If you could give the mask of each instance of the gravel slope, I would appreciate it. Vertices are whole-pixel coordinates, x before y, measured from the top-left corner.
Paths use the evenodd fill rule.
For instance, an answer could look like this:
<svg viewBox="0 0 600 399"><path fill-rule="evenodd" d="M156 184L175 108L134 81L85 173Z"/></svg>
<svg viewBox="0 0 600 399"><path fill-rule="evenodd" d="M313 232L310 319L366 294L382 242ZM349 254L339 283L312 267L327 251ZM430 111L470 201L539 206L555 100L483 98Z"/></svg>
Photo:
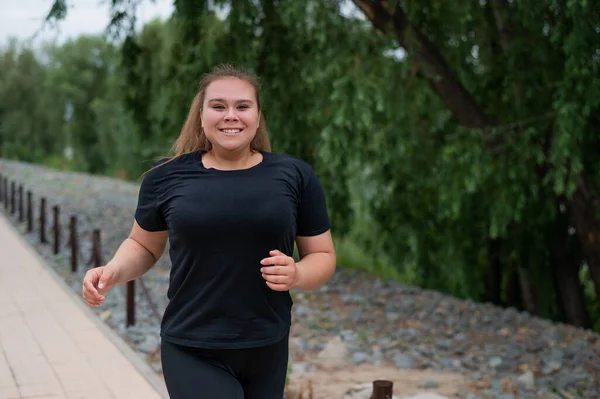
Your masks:
<svg viewBox="0 0 600 399"><path fill-rule="evenodd" d="M451 394L445 390L443 394L459 398L600 398L600 335L587 331L537 318L514 310L460 300L439 293L382 281L370 275L338 267L335 277L319 291L294 293L294 326L291 341L292 382L296 383L308 377L315 380L321 371L351 375L355 381L360 370L397 370L398 374L409 371L427 370L462 375L465 382ZM91 252L91 233L94 228L102 231L102 259L108 260L129 232L137 199L138 184L102 177L51 170L40 166L0 160L0 174L32 191L35 219L38 215L41 196L48 200L48 236L51 241L52 206L60 204L63 248L59 255L52 255L51 245L39 244L38 222L34 223L34 233L26 234L24 223L17 223L17 215L9 216L55 270L79 293L86 267L82 266L76 274L69 273L68 226L69 215L78 215L78 234L81 244L80 254L89 269ZM166 305L169 266L168 249L154 268L136 285L136 326L125 328L125 287L117 287L97 313L160 372L159 353L159 318ZM419 383L421 389L433 392L442 386L433 373ZM0 210L7 212L2 202Z"/></svg>

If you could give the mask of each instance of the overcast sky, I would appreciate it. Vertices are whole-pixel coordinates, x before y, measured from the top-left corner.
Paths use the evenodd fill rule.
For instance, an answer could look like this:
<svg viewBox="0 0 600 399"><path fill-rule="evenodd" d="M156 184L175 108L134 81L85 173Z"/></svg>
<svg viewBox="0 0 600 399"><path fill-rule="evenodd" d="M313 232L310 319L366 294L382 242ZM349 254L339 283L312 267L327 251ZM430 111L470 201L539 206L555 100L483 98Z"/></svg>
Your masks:
<svg viewBox="0 0 600 399"><path fill-rule="evenodd" d="M109 21L109 0L69 0L70 6L67 17L59 26L60 31L53 30L49 27L44 30L36 41L41 40L57 39L61 42L68 38L72 38L82 34L91 34L102 33ZM44 17L51 7L53 0L0 0L0 46L5 46L9 37L15 37L21 40L26 40L42 27ZM171 15L173 8L173 0L144 0L138 10L138 23L141 25L157 17L164 19Z"/></svg>

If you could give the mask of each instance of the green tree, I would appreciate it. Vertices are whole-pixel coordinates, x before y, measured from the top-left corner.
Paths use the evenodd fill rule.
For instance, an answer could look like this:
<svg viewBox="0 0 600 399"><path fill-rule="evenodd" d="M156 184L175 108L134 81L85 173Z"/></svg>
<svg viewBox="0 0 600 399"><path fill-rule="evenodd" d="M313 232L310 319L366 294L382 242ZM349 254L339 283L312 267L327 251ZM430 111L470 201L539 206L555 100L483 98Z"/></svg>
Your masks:
<svg viewBox="0 0 600 399"><path fill-rule="evenodd" d="M278 0L176 0L173 18L166 26L152 25L139 34L131 29L134 11L129 2L114 0L112 10L117 25L125 26L123 73L125 77L124 107L140 128L139 143L149 156L176 137L195 90L194 81L218 62L232 62L247 67L263 76L264 103L275 148L303 157L315 166L325 185L338 234L358 240L374 262L390 257L401 275L422 286L521 309L588 328L600 314L590 316L588 304L600 300L600 252L596 192L600 179L598 168L600 87L597 42L600 25L600 10L596 3L583 0L539 2L475 1L451 3L440 0L412 1L352 0L360 13L342 16L341 9L350 2ZM56 0L49 17L63 18L67 0Z"/></svg>
<svg viewBox="0 0 600 399"><path fill-rule="evenodd" d="M33 50L21 47L14 39L0 56L0 153L26 161L33 162L41 162L46 155L60 151L64 142L59 135L60 118L52 98L47 91L45 66L38 60Z"/></svg>
<svg viewBox="0 0 600 399"><path fill-rule="evenodd" d="M119 133L131 134L131 132L113 131L109 128L102 133L101 128L106 126L105 119L113 117L111 110L106 107L106 101L110 79L115 70L116 48L102 38L85 36L67 42L61 46L52 47L48 49L49 64L47 74L47 80L55 97L54 101L61 106L65 117L63 132L69 145L73 150L75 162L81 170L91 173L105 172L111 163L111 156L114 152L116 137L123 137Z"/></svg>

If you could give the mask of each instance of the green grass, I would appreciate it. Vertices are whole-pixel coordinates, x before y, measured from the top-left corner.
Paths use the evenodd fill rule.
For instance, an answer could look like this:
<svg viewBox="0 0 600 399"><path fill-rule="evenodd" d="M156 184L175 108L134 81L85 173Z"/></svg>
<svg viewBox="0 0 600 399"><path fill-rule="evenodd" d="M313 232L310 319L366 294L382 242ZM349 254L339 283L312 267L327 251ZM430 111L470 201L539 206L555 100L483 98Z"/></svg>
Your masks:
<svg viewBox="0 0 600 399"><path fill-rule="evenodd" d="M412 280L411 274L409 270L402 270L395 265L385 254L376 253L366 250L352 239L333 236L337 255L337 265L344 268L365 271L375 275L385 280L392 280L403 283L410 283Z"/></svg>

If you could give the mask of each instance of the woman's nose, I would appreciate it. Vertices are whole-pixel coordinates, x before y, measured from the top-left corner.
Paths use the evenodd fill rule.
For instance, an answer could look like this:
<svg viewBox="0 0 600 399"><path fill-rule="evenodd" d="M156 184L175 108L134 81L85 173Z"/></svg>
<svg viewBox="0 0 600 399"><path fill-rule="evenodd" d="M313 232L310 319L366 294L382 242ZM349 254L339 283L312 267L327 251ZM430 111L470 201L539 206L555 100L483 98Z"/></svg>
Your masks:
<svg viewBox="0 0 600 399"><path fill-rule="evenodd" d="M238 120L237 113L236 115L235 109L230 108L226 113L225 118L226 121L229 121Z"/></svg>

